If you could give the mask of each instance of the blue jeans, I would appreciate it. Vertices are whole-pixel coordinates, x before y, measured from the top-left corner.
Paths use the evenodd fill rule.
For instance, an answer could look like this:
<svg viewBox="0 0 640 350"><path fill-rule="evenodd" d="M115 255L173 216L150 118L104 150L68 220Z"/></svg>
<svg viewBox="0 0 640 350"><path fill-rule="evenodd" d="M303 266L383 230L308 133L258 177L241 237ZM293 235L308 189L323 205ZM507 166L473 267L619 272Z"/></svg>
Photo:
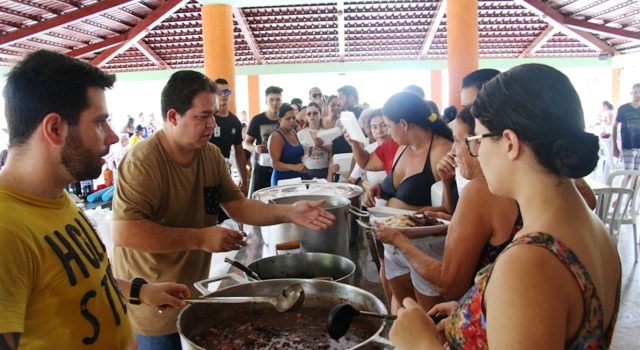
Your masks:
<svg viewBox="0 0 640 350"><path fill-rule="evenodd" d="M139 334L135 334L136 342L137 340L139 350L181 350L181 343L180 338L178 333L171 334L162 336L144 336Z"/></svg>

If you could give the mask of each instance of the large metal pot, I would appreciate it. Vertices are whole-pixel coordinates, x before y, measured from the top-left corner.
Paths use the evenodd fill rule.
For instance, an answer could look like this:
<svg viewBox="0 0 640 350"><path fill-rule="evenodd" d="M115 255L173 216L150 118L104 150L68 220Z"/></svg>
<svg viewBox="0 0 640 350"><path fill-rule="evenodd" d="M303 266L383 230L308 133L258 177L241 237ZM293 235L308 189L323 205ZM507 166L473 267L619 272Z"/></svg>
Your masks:
<svg viewBox="0 0 640 350"><path fill-rule="evenodd" d="M333 214L336 218L333 224L329 228L322 230L312 230L308 228L293 224L282 224L271 226L266 234L263 230L263 238L267 244L267 237L272 240L276 235L280 242L297 240L301 242L301 247L304 252L324 252L344 256L348 256L350 229L350 213L363 216L368 214L359 211L359 209L351 207L351 202L345 198L334 196L312 195L297 195L293 196L271 199L270 202L277 204L291 204L303 200L324 200L323 209Z"/></svg>
<svg viewBox="0 0 640 350"><path fill-rule="evenodd" d="M263 202L268 203L275 199L279 198L304 195L321 195L336 196L348 199L351 203L352 207L361 209L361 198L363 190L360 186L350 184L318 182L314 180L307 180L300 184L277 186L262 189L253 193L252 198ZM280 236L282 230L276 230L273 232L267 229L270 233L264 236L265 241L268 245L270 240L277 243L293 240ZM359 228L353 216L350 221L349 230L349 244L355 244L359 230Z"/></svg>
<svg viewBox="0 0 640 350"><path fill-rule="evenodd" d="M269 296L276 295L293 283L301 284L306 295L301 309L314 308L329 309L336 304L348 302L360 310L381 313L387 313L384 303L372 294L361 289L346 284L327 281L298 279L280 279L238 284L206 295L208 296ZM194 338L204 330L224 320L232 319L240 313L253 312L259 308L267 308L272 306L259 304L240 304L231 306L222 304L206 304L201 303L189 305L179 313L177 324L178 330L183 341L191 349L205 349L194 342ZM366 340L351 349L359 348L373 341L388 345L388 341L379 335L385 325L384 320L374 320L379 327ZM194 285L204 294L208 292L205 285L219 278L199 282ZM238 278L226 275L232 278Z"/></svg>
<svg viewBox="0 0 640 350"><path fill-rule="evenodd" d="M301 253L297 254L289 254L266 257L255 261L248 265L250 269L257 273L262 280L296 278L320 278L327 277L336 282L352 283L356 266L354 262L347 258L333 254L323 253Z"/></svg>

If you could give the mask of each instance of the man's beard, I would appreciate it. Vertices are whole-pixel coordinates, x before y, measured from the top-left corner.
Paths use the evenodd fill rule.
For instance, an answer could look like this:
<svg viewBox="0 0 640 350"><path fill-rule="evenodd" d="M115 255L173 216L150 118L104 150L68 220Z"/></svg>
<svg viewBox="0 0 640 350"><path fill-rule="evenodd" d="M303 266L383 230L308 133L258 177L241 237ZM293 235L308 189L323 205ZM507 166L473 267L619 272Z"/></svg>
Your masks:
<svg viewBox="0 0 640 350"><path fill-rule="evenodd" d="M88 150L81 139L77 127L71 127L68 134L62 151L61 158L62 163L76 181L80 181L94 179L100 176L102 169L102 164L101 160L102 156L93 154Z"/></svg>

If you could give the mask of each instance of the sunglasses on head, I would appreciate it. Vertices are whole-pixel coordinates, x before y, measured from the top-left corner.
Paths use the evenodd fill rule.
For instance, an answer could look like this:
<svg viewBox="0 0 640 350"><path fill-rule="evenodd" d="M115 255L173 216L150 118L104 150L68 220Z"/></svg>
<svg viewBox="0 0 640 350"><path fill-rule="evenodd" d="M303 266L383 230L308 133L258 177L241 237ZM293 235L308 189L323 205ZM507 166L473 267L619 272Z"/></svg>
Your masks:
<svg viewBox="0 0 640 350"><path fill-rule="evenodd" d="M220 96L224 95L228 96L231 95L232 91L229 89L225 89L221 90L217 90L216 93L216 94Z"/></svg>
<svg viewBox="0 0 640 350"><path fill-rule="evenodd" d="M312 95L313 98L318 98L322 97L322 93L315 93L313 94Z"/></svg>

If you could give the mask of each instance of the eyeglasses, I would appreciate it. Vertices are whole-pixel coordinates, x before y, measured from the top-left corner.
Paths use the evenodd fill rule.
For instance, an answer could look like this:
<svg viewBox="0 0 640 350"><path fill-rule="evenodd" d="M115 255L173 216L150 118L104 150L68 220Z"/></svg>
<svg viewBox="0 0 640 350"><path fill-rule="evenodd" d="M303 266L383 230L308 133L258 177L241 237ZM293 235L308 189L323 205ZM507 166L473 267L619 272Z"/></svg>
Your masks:
<svg viewBox="0 0 640 350"><path fill-rule="evenodd" d="M486 134L470 136L465 137L465 142L471 156L474 157L478 157L479 147L480 147L481 139L485 138L486 137L494 137L499 136L492 133L484 133Z"/></svg>
<svg viewBox="0 0 640 350"><path fill-rule="evenodd" d="M227 96L231 95L232 91L229 89L224 89L222 90L217 90L216 93L219 96L225 95Z"/></svg>
<svg viewBox="0 0 640 350"><path fill-rule="evenodd" d="M322 93L313 93L312 96L314 98L320 98L322 97Z"/></svg>

